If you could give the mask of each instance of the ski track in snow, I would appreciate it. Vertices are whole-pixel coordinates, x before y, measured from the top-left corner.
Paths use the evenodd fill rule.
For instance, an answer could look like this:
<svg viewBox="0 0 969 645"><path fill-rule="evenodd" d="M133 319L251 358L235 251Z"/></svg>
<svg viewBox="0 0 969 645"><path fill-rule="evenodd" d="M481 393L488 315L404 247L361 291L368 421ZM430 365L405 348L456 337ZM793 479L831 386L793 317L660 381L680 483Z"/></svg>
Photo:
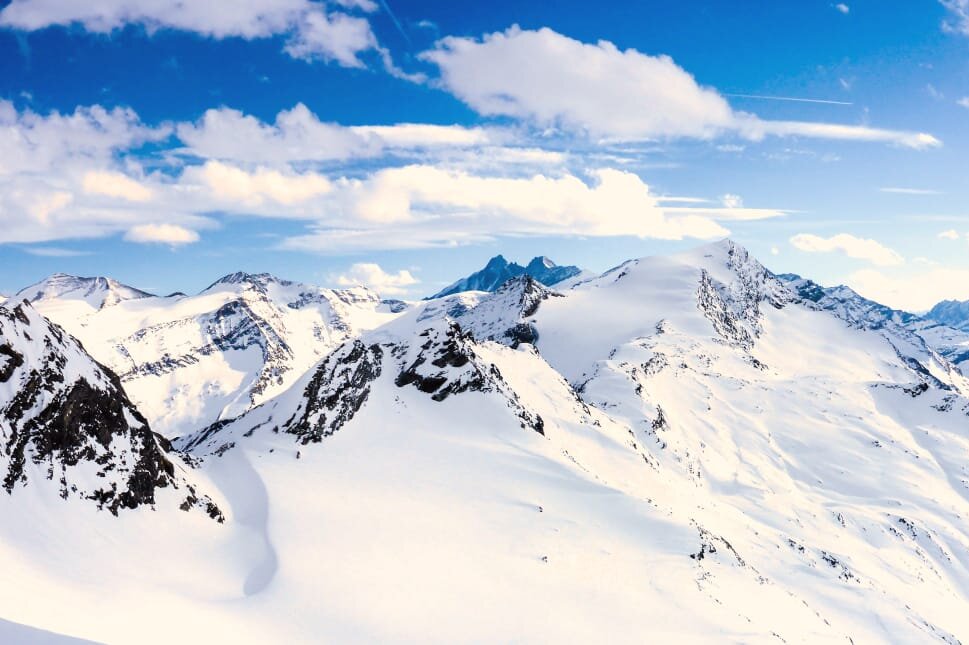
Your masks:
<svg viewBox="0 0 969 645"><path fill-rule="evenodd" d="M243 584L243 595L251 596L262 592L272 581L278 570L278 556L270 537L268 528L270 502L265 483L250 462L243 449L228 451L220 457L212 457L207 469L212 479L229 502L234 520L250 532L250 537L256 546L257 555L253 558L256 562L249 571Z"/></svg>

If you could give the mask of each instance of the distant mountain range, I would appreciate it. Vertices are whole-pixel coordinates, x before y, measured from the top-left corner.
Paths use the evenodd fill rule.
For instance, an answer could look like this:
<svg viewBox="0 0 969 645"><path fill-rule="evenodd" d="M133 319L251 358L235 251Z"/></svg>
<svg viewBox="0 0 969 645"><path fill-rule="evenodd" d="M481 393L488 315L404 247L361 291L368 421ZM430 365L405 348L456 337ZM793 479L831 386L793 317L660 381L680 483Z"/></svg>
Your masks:
<svg viewBox="0 0 969 645"><path fill-rule="evenodd" d="M318 642L425 641L429 624L435 641L624 642L629 640L759 642L967 642L969 632L969 378L956 366L969 349L968 333L933 318L887 308L844 287L826 287L796 275L774 275L739 245L727 240L674 255L629 260L600 275L568 278L549 288L527 269L495 286L484 277L459 282L470 289L419 302L386 302L367 289L330 290L259 274L230 274L194 296L157 297L104 279L55 276L0 306L0 524L0 602L5 620L104 642ZM126 621L104 620L107 601L125 610ZM958 305L936 313L959 325ZM0 641L18 642L0 621Z"/></svg>

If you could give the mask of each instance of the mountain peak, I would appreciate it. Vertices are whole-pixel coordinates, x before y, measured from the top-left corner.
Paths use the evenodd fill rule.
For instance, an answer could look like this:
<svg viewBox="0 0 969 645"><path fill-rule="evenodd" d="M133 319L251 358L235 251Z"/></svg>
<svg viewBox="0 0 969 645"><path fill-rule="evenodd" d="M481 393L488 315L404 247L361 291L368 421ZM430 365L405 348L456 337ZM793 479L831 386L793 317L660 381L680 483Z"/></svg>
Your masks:
<svg viewBox="0 0 969 645"><path fill-rule="evenodd" d="M930 311L925 314L925 318L965 331L969 331L969 301L949 300L943 300L935 305Z"/></svg>
<svg viewBox="0 0 969 645"><path fill-rule="evenodd" d="M543 285L551 286L579 274L582 270L575 266L559 266L546 256L536 256L524 267L514 262L510 263L500 254L490 259L484 268L456 282L429 298L433 299L465 291L482 291L493 292L497 290L510 279L527 274Z"/></svg>
<svg viewBox="0 0 969 645"><path fill-rule="evenodd" d="M285 285L292 284L288 281L282 280L271 274L266 272L258 273L250 273L242 271L238 271L226 275L220 278L203 290L203 292L210 290L220 285L251 285L264 286L269 283L277 283Z"/></svg>
<svg viewBox="0 0 969 645"><path fill-rule="evenodd" d="M126 285L112 278L102 276L84 277L58 272L38 282L23 289L13 296L13 300L27 300L32 302L57 299L85 301L91 306L97 309L113 305L126 300L154 297L154 294Z"/></svg>
<svg viewBox="0 0 969 645"><path fill-rule="evenodd" d="M526 271L531 272L535 271L548 270L552 269L556 267L556 263L546 256L535 256L526 267Z"/></svg>

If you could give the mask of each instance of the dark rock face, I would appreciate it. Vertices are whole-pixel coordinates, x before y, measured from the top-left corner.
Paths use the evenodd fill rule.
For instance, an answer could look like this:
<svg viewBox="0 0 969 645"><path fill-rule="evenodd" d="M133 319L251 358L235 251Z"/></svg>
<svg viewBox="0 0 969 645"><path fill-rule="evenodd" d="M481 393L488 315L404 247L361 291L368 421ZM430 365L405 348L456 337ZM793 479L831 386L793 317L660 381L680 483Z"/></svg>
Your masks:
<svg viewBox="0 0 969 645"><path fill-rule="evenodd" d="M728 304L713 278L704 270L701 275L701 279L697 294L698 307L711 323L714 329L721 338L728 343L742 348L748 351L753 347L753 337L739 316Z"/></svg>
<svg viewBox="0 0 969 645"><path fill-rule="evenodd" d="M517 348L522 343L536 344L539 336L538 330L529 318L535 315L542 303L551 298L563 297L562 295L547 288L529 275L523 275L508 280L493 293L488 295L472 307L452 307L447 313L459 323L465 331L471 332L477 341L492 340Z"/></svg>
<svg viewBox="0 0 969 645"><path fill-rule="evenodd" d="M117 515L119 510L155 505L157 489L186 487L188 507L200 505L217 520L222 515L208 498L200 499L188 483L176 476L167 441L155 433L127 397L117 376L88 356L78 342L24 304L11 311L0 307L0 355L7 359L0 365L0 382L18 384L12 396L0 400L0 465L3 469L3 488L12 495L17 487L43 484L35 479L40 472L48 480L57 479L61 498L74 496L93 500L98 507ZM94 481L78 474L80 470L94 473Z"/></svg>
<svg viewBox="0 0 969 645"><path fill-rule="evenodd" d="M359 411L369 397L371 383L380 376L382 369L383 349L377 344L367 345L357 340L346 345L326 359L319 367L305 390L306 407L301 417L293 424L286 427L286 432L297 435L301 444L317 442L337 431Z"/></svg>
<svg viewBox="0 0 969 645"><path fill-rule="evenodd" d="M243 426L242 437L250 437L259 427L271 425L273 432L282 432L296 436L298 443L305 445L319 442L338 431L358 413L370 396L372 383L382 374L384 349L378 344L366 344L359 340L345 342L319 364L303 391L302 404L281 423L274 423L271 416L261 422L249 421L249 416L245 414L237 418L221 420L193 435L177 440L180 450L187 452L204 447L217 457L234 447L235 443L222 438L225 429L237 424Z"/></svg>
<svg viewBox="0 0 969 645"><path fill-rule="evenodd" d="M450 397L468 392L494 392L503 396L508 406L518 417L523 428L529 428L544 435L544 422L540 416L526 409L515 392L507 383L496 366L481 359L474 349L474 340L471 334L463 331L457 323L451 323L446 330L431 328L425 330L420 336L427 340L415 351L404 344L395 348L394 355L401 361L395 383L399 387L413 386L430 396L434 401L441 402Z"/></svg>

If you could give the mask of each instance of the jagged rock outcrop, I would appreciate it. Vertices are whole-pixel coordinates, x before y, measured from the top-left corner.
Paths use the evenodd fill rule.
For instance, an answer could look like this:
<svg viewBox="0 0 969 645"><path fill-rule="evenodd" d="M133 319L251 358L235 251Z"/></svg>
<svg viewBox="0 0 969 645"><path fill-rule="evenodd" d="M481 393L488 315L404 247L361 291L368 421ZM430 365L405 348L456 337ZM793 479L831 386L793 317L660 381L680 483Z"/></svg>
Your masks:
<svg viewBox="0 0 969 645"><path fill-rule="evenodd" d="M12 308L0 307L0 456L3 489L13 495L21 487L55 485L62 499L76 497L93 501L100 508L116 514L121 510L156 505L160 489L178 490L178 500L186 509L199 505L215 518L222 518L219 510L208 498L199 495L178 471L182 465L170 452L170 443L154 432L126 395L117 376L88 356L78 341L39 315L26 301Z"/></svg>

